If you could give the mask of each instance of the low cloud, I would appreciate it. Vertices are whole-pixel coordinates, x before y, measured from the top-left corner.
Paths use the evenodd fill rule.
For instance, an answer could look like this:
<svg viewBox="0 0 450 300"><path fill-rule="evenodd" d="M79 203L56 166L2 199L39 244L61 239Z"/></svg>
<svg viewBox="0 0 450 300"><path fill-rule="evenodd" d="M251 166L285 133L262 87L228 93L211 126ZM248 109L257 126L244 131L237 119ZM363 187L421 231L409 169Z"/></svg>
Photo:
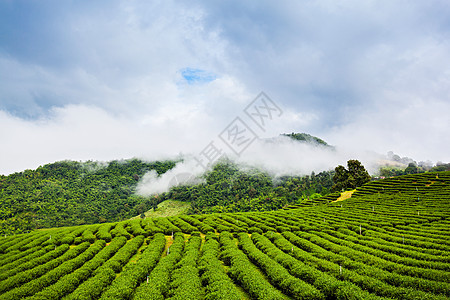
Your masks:
<svg viewBox="0 0 450 300"><path fill-rule="evenodd" d="M371 165L374 161L375 157L370 156L365 153L354 153L342 151L339 147L335 148L324 147L317 144L312 144L295 141L287 137L278 137L278 138L266 140L259 140L239 157L236 161L247 165L259 167L275 177L286 175L308 175L312 172L317 172L332 170L336 166L340 164L346 164L347 160L355 158L361 159L366 164Z"/></svg>
<svg viewBox="0 0 450 300"><path fill-rule="evenodd" d="M355 153L343 151L337 148L325 147L318 144L305 143L293 140L287 137L280 136L275 138L257 140L246 149L238 156L229 151L225 153L226 157L243 171L250 171L253 167L265 172L274 179L286 175L291 176L308 175L312 172L318 173L322 171L332 170L336 166L340 164L345 165L348 160L357 158L365 165L370 172L375 172L379 161L382 156L372 152ZM148 195L157 194L168 191L173 185L189 185L203 182L205 172L209 171L214 164L210 164L206 169L199 165L198 160L202 158L198 154L193 156L189 155L182 157L184 161L178 163L176 167L158 177L156 172L152 171L143 176L138 185L137 193L143 195Z"/></svg>
<svg viewBox="0 0 450 300"><path fill-rule="evenodd" d="M196 155L228 125L262 89L283 109L282 118L275 120L259 138L271 138L281 133L306 132L324 139L338 149L334 154L281 142L277 145L255 145L239 158L244 163L260 164L277 174L285 170L308 173L342 163L351 158L372 161L370 151L383 154L390 150L417 160L450 161L450 116L449 112L450 77L449 6L440 1L413 2L409 5L390 1L375 2L347 1L261 3L249 5L241 1L229 1L218 4L201 1L185 4L176 1L150 2L140 0L131 2L98 1L96 5L78 3L74 5L62 1L49 4L0 1L0 150L0 174L7 174L59 160L107 160L136 157L152 160L176 157L180 154Z"/></svg>
<svg viewBox="0 0 450 300"><path fill-rule="evenodd" d="M198 167L197 162L190 157L184 157L184 161L179 163L173 168L165 173L158 176L155 171L151 171L145 174L139 181L136 192L141 195L152 195L167 192L172 186L197 184L203 182L202 176L206 170Z"/></svg>

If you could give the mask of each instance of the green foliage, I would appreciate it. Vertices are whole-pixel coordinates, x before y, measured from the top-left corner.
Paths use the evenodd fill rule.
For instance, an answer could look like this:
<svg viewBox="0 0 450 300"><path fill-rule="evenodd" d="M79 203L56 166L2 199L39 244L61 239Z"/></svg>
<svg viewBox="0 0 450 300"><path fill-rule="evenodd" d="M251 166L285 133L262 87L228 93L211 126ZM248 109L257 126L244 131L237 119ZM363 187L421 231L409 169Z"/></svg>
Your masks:
<svg viewBox="0 0 450 300"><path fill-rule="evenodd" d="M327 195L332 185L331 172L323 172L309 176L288 176L277 179L275 183L268 174L257 170L242 171L235 165L229 162L217 164L212 171L205 174L205 182L197 185L173 187L169 192L149 197L136 196L135 192L137 181L146 171L155 170L160 174L173 167L175 163L170 161L147 163L135 159L127 161L113 161L108 163L63 161L42 166L35 170L28 170L0 178L0 234L18 233L38 228L110 222L122 220L138 215L145 216L144 212L168 199L185 201L190 203L190 213L234 212L275 210L307 199L314 194ZM115 229L111 238L116 234L128 235ZM76 243L84 241L83 237L77 237ZM73 243L68 236L64 243Z"/></svg>
<svg viewBox="0 0 450 300"><path fill-rule="evenodd" d="M424 173L427 169L427 168L422 166L422 167L416 165L416 164L412 162L410 163L409 163L407 167L393 166L384 166L380 167L379 172L379 176L384 178L404 175L420 173ZM437 171L443 171L450 170L449 165L450 167L450 164L448 164L447 169L444 164L440 166L436 166L428 170L428 171L432 172Z"/></svg>
<svg viewBox="0 0 450 300"><path fill-rule="evenodd" d="M143 211L150 209L151 199L138 196L134 194L138 179L149 170L155 170L159 174L163 173L174 166L175 162L169 161L148 163L135 159L123 161L112 161L108 163L63 161L45 165L33 170L27 170L22 172L0 177L0 234L7 234L25 232L37 228L99 223L116 221L136 215Z"/></svg>
<svg viewBox="0 0 450 300"><path fill-rule="evenodd" d="M296 203L300 201L308 199L311 195L318 193L323 195L327 194L332 186L332 172L322 172L316 175L314 172L309 176L286 176L278 179L274 182L268 174L257 170L240 170L237 165L230 162L225 162L215 165L213 169L205 175L205 183L189 186L180 186L174 187L167 193L160 195L160 199L172 199L182 201L187 201L191 203L191 208L190 213L217 213L232 212L265 211L280 209L288 204Z"/></svg>
<svg viewBox="0 0 450 300"><path fill-rule="evenodd" d="M237 289L232 280L227 275L219 258L219 243L217 237L214 233L208 233L206 236L206 240L202 251L202 255L199 262L199 269L202 281L206 287L206 292L205 299L212 300L236 300L241 298Z"/></svg>
<svg viewBox="0 0 450 300"><path fill-rule="evenodd" d="M160 228L156 226L152 219L148 218L142 221L142 225L144 226L144 230L147 234L152 235L157 233L161 233L163 232Z"/></svg>
<svg viewBox="0 0 450 300"><path fill-rule="evenodd" d="M270 284L259 271L251 262L247 256L243 252L239 250L237 246L233 240L233 236L227 232L223 232L220 236L220 243L224 249L221 255L225 263L230 265L229 273L231 277L247 290L253 298L260 299L289 299L286 296Z"/></svg>
<svg viewBox="0 0 450 300"><path fill-rule="evenodd" d="M86 242L81 244L74 248L67 251L68 247L67 245L62 245L57 248L43 259L39 261L36 260L27 266L27 270L10 277L0 283L0 293L3 293L7 291L11 290L11 295L15 295L14 289L23 287L25 283L29 282L39 277L56 268L60 265L66 261L74 258L84 251L89 247L89 243ZM55 258L53 255L61 255Z"/></svg>
<svg viewBox="0 0 450 300"><path fill-rule="evenodd" d="M174 239L173 244L169 247L167 256L163 257L149 275L149 284L145 281L137 288L133 299L165 299L164 295L165 295L169 292L170 284L170 274L174 268L176 263L181 259L185 243L183 234L179 232L174 234Z"/></svg>
<svg viewBox="0 0 450 300"><path fill-rule="evenodd" d="M110 223L106 223L101 225L96 233L96 238L99 239L104 240L107 242L111 241L112 237L110 231L114 226L114 225Z"/></svg>
<svg viewBox="0 0 450 300"><path fill-rule="evenodd" d="M114 238L108 247L112 247L110 253L106 253L110 256L113 252L115 256L113 256L93 272L92 277L82 283L70 294L65 299L89 299L98 298L105 289L109 286L116 276L116 272L120 272L122 268L136 252L142 244L144 240L144 236L139 236L125 243L127 238L121 237Z"/></svg>
<svg viewBox="0 0 450 300"><path fill-rule="evenodd" d="M181 232L182 230L173 224L172 224L168 218L156 218L152 220L155 225L160 228L160 230L167 235L172 234L175 232Z"/></svg>
<svg viewBox="0 0 450 300"><path fill-rule="evenodd" d="M357 160L349 160L347 163L348 170L344 167L340 165L335 168L335 173L333 177L334 184L332 188L333 191L339 191L349 189L354 189L370 181L371 177L365 169L363 165Z"/></svg>
<svg viewBox="0 0 450 300"><path fill-rule="evenodd" d="M59 280L63 276L70 274L83 265L87 261L94 257L105 245L105 241L99 240L89 247L88 242L74 249L79 249L76 257L72 259L68 259L57 267L51 270L44 275L10 291L1 296L7 299L19 299L23 297L34 295L44 288L53 284ZM35 299L42 299L40 296Z"/></svg>
<svg viewBox="0 0 450 300"><path fill-rule="evenodd" d="M202 289L202 284L197 266L197 262L199 257L202 240L199 235L192 235L187 245L186 245L183 257L176 265L171 275L171 287L168 293L169 299L177 299L181 300L188 299L203 299L204 297Z"/></svg>
<svg viewBox="0 0 450 300"><path fill-rule="evenodd" d="M189 234L195 231L198 231L198 229L182 219L183 218L175 217L169 217L168 220L173 224L179 228L182 232L189 233Z"/></svg>
<svg viewBox="0 0 450 300"><path fill-rule="evenodd" d="M14 240L8 243L2 244L0 247L0 252L9 252L17 250L22 250L22 251L33 247L38 245L50 239L51 235L51 234L40 232L42 233L38 233L30 235L25 235L25 238L20 240L21 241L16 241Z"/></svg>
<svg viewBox="0 0 450 300"><path fill-rule="evenodd" d="M253 243L248 235L242 233L238 235L239 239L239 245L247 256L266 273L270 281L279 286L284 293L289 294L296 299L325 299L325 296L319 291L312 286L299 279L294 277L282 266L258 249ZM259 236L256 232L255 236Z"/></svg>
<svg viewBox="0 0 450 300"><path fill-rule="evenodd" d="M266 234L266 236L257 235L253 235L252 238L256 246L269 256L277 261L281 265L291 272L290 273L298 278L301 278L321 290L325 295L327 299L376 299L378 298L362 290L356 286L348 282L343 282L339 280L339 276L335 277L331 275L321 271L321 268L314 268L314 267L304 263L303 261L309 259L309 256L303 259L299 254L300 250L296 247L296 248L282 236L278 234ZM290 235L289 231L282 234L285 235ZM346 298L341 296L347 294Z"/></svg>
<svg viewBox="0 0 450 300"><path fill-rule="evenodd" d="M130 221L123 221L125 222L121 222L117 223L114 229L110 231L111 235L114 237L118 237L122 236L127 238L127 239L131 238L131 234L126 230L126 228Z"/></svg>
<svg viewBox="0 0 450 300"><path fill-rule="evenodd" d="M282 134L282 136L286 136L298 141L306 142L319 145L326 146L330 147L326 142L319 138L306 133L292 133L288 134Z"/></svg>
<svg viewBox="0 0 450 300"><path fill-rule="evenodd" d="M126 241L122 238L115 238L108 246L103 248L94 258L85 263L82 267L60 279L58 282L46 288L32 296L31 299L59 299L75 290L79 285L91 275L91 272L100 266L124 245Z"/></svg>
<svg viewBox="0 0 450 300"><path fill-rule="evenodd" d="M206 233L215 231L214 228L205 223L200 221L197 219L190 216L180 216L180 218L190 224L191 224L197 228L202 232Z"/></svg>
<svg viewBox="0 0 450 300"><path fill-rule="evenodd" d="M419 172L419 169L415 163L409 163L407 168L405 170L405 174L415 174Z"/></svg>
<svg viewBox="0 0 450 300"><path fill-rule="evenodd" d="M136 219L131 221L128 223L128 231L134 236L142 235L147 236L148 234L142 227L142 220L140 219Z"/></svg>
<svg viewBox="0 0 450 300"><path fill-rule="evenodd" d="M84 231L83 232L81 237L81 241L86 241L93 244L96 239L96 237L93 232L99 227L97 226L96 226L94 227L89 228ZM79 244L77 243L75 242L75 244Z"/></svg>
<svg viewBox="0 0 450 300"><path fill-rule="evenodd" d="M51 260L55 258L63 253L68 249L67 245L62 246L57 249L50 245L39 251L35 251L38 249L30 248L35 252L25 257L21 260L14 260L15 257L9 257L8 260L11 259L10 263L3 265L1 269L0 280L4 280L16 274L29 269L33 268ZM54 250L56 251L49 251Z"/></svg>
<svg viewBox="0 0 450 300"><path fill-rule="evenodd" d="M311 197L310 201L322 205L303 205L275 211L207 214L154 219L138 219L122 222L41 230L26 234L0 237L0 299L252 299L401 299L408 300L437 299L442 300L450 298L450 244L448 230L450 223L450 172L429 172L369 182L353 192L352 197L338 202L329 202ZM161 233L175 228L179 230L165 234ZM150 236L145 244L145 236ZM61 242L69 241L70 245Z"/></svg>
<svg viewBox="0 0 450 300"><path fill-rule="evenodd" d="M137 251L144 241L144 236L140 235L128 241L126 245L119 250L115 255L102 266L102 268L110 268L116 272L120 272L122 268ZM94 274L101 272L101 269L95 271Z"/></svg>
<svg viewBox="0 0 450 300"><path fill-rule="evenodd" d="M115 279L109 287L102 295L101 299L112 299L116 300L121 299L129 299L133 293L137 285L144 280L145 276L151 272L151 271L156 265L159 260L165 245L166 240L163 234L156 234L147 247L143 252L139 260L134 264L130 264L122 272L120 276Z"/></svg>
<svg viewBox="0 0 450 300"><path fill-rule="evenodd" d="M40 257L55 248L51 245L41 247L43 246L38 246L29 249L25 251L12 251L5 255L3 255L0 261L0 281L6 278L5 273L8 270L13 269L17 266L20 266L25 263L37 257Z"/></svg>
<svg viewBox="0 0 450 300"><path fill-rule="evenodd" d="M355 186L356 187L362 186L364 184L370 181L371 177L370 176L362 164L357 160L349 160L347 163L348 168L349 176L352 176L354 180Z"/></svg>
<svg viewBox="0 0 450 300"><path fill-rule="evenodd" d="M434 172L450 171L450 163L436 163L438 164L429 171Z"/></svg>
<svg viewBox="0 0 450 300"><path fill-rule="evenodd" d="M396 167L392 167L384 166L386 167L381 167L379 171L380 176L383 177L387 178L390 177L404 175L404 169L402 168Z"/></svg>
<svg viewBox="0 0 450 300"><path fill-rule="evenodd" d="M101 268L96 274L95 276L84 282L80 285L78 287L73 293L65 297L65 299L81 300L82 299L94 299L98 298L105 288L113 281L117 274L110 268Z"/></svg>

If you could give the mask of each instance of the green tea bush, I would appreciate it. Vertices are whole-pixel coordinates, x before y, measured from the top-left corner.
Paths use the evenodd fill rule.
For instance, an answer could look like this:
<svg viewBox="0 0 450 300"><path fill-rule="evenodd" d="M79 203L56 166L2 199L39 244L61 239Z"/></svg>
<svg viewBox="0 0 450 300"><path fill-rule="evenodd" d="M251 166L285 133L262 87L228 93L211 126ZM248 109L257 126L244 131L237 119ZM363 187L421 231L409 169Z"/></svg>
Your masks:
<svg viewBox="0 0 450 300"><path fill-rule="evenodd" d="M150 242L148 246L143 252L139 260L134 264L129 265L121 272L120 276L116 278L104 293L102 294L101 299L129 299L133 293L136 287L155 266L158 262L164 249L166 241L164 235L160 233L161 234L156 234Z"/></svg>

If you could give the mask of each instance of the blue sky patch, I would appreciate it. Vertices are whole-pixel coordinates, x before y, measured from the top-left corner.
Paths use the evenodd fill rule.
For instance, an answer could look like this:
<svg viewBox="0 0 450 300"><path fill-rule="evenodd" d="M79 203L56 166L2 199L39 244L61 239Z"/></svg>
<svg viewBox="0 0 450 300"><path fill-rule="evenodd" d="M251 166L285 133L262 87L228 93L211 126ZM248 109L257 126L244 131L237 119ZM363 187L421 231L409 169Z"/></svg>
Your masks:
<svg viewBox="0 0 450 300"><path fill-rule="evenodd" d="M183 78L187 81L188 84L198 84L207 83L212 81L216 79L217 77L215 74L201 69L191 68L186 68L181 70L181 74Z"/></svg>

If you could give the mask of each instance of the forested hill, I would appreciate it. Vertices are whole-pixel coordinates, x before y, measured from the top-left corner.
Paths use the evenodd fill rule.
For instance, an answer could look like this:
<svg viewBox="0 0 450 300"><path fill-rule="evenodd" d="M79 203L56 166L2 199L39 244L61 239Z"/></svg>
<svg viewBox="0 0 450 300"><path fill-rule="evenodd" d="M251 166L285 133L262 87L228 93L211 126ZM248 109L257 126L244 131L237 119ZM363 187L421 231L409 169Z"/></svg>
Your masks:
<svg viewBox="0 0 450 300"><path fill-rule="evenodd" d="M257 169L248 169L244 171L230 161L216 164L213 169L205 174L205 182L195 185L174 187L168 192L158 196L158 202L168 199L191 202L191 213L245 212L250 211L260 211L277 210L289 204L298 204L311 198L317 198L329 193L333 184L334 171L324 171L317 174L313 172L309 175L299 176L286 176L274 179L265 172Z"/></svg>
<svg viewBox="0 0 450 300"><path fill-rule="evenodd" d="M291 138L292 139L297 141L304 142L315 145L325 146L328 147L333 148L333 147L323 140L315 136L305 133L295 133L293 132L289 134L282 134L282 136L286 136Z"/></svg>
<svg viewBox="0 0 450 300"><path fill-rule="evenodd" d="M176 165L174 161L161 161L148 163L135 159L130 160L114 161L108 163L63 161L45 165L33 170L28 170L6 176L0 176L0 230L1 234L27 231L37 228L75 225L117 221L134 216L150 207L148 200L134 194L138 180L142 175L151 170L155 170L160 175Z"/></svg>
<svg viewBox="0 0 450 300"><path fill-rule="evenodd" d="M191 207L190 213L238 212L277 210L289 204L299 204L303 201L328 194L333 184L332 180L334 171L327 171L306 176L290 176L274 179L262 170L242 170L231 162L219 163L201 178L202 183L190 186L174 187L166 193L145 197L136 195L136 187L141 177L150 170L154 170L160 175L175 166L176 161L146 162L136 159L106 162L87 162L63 161L44 165L34 170L27 170L6 176L0 175L0 234L20 233L39 228L58 227L119 221L140 215L168 199L189 202ZM283 134L299 142L329 147L323 140L305 133Z"/></svg>
<svg viewBox="0 0 450 300"><path fill-rule="evenodd" d="M172 161L148 163L135 159L126 161L113 161L108 163L64 161L45 165L35 170L31 170L0 177L0 234L7 234L24 232L38 228L56 227L119 221L140 215L166 200L176 200L190 203L190 213L239 212L277 210L289 204L296 204L328 194L333 184L333 170L304 176L287 176L274 179L266 173L256 169L244 171L230 161L217 164L213 169L203 175L202 183L193 185L172 187L168 192L147 197L139 196L134 192L141 176L150 170L154 170L161 175L176 164Z"/></svg>

